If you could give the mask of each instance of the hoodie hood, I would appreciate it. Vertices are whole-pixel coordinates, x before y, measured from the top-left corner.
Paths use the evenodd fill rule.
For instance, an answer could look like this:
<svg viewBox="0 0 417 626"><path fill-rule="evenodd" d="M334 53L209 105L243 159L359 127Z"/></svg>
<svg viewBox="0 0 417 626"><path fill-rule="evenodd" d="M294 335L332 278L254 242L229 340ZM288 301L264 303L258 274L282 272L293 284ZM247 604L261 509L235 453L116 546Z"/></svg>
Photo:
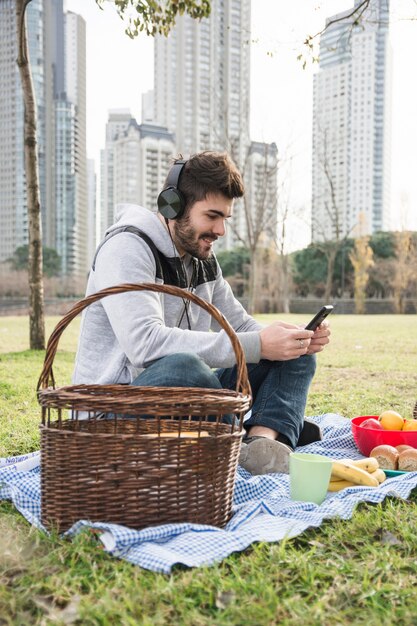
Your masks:
<svg viewBox="0 0 417 626"><path fill-rule="evenodd" d="M150 237L155 245L166 257L173 257L173 243L166 228L159 218L156 210L153 211L138 205L126 203L116 205L116 220L114 224L108 228L105 234L106 236L114 230L124 226L134 226Z"/></svg>

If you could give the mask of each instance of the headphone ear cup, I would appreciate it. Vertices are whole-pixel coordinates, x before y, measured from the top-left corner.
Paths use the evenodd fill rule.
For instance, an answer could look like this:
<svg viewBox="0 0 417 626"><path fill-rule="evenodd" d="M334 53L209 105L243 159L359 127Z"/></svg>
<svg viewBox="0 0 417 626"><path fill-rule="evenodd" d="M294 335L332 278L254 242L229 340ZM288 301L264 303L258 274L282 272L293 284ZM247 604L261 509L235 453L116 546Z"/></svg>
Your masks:
<svg viewBox="0 0 417 626"><path fill-rule="evenodd" d="M158 210L165 219L177 219L181 217L185 209L185 198L179 189L175 187L168 187L160 192L157 200Z"/></svg>

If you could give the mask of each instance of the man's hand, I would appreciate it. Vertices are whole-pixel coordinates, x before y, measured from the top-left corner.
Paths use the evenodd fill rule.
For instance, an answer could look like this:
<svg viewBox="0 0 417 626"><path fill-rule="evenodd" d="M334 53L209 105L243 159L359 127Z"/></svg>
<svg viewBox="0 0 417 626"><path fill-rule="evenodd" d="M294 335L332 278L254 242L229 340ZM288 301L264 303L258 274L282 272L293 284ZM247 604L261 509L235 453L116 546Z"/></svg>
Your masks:
<svg viewBox="0 0 417 626"><path fill-rule="evenodd" d="M294 359L306 354L311 354L324 348L321 347L310 352L312 338L319 332L318 328L315 332L306 330L295 325L286 323L281 321L276 321L260 331L261 345L261 357L270 360L284 361Z"/></svg>
<svg viewBox="0 0 417 626"><path fill-rule="evenodd" d="M314 354L323 350L325 346L329 343L330 339L329 338L331 333L328 321L323 321L321 325L316 329L308 347L307 354Z"/></svg>

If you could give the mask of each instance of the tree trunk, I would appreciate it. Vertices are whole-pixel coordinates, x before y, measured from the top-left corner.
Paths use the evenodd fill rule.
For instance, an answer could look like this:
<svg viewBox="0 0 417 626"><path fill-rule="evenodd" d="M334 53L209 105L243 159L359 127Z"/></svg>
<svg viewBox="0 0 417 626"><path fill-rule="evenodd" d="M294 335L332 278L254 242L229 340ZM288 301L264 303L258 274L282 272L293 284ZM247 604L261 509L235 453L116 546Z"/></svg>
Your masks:
<svg viewBox="0 0 417 626"><path fill-rule="evenodd" d="M290 277L290 273L289 260L287 255L281 255L282 277L281 295L282 313L290 313L290 291L289 287Z"/></svg>
<svg viewBox="0 0 417 626"><path fill-rule="evenodd" d="M254 314L255 304L255 298L257 282L257 272L256 253L256 249L250 249L250 265L249 269L248 292L248 303L247 310L250 315Z"/></svg>
<svg viewBox="0 0 417 626"><path fill-rule="evenodd" d="M30 349L45 349L44 299L43 284L42 235L37 145L37 129L35 96L29 60L26 20L26 9L31 0L15 0L18 50L18 57L17 62L20 74L24 103L24 147L29 235L29 253L28 266L29 294L30 336Z"/></svg>
<svg viewBox="0 0 417 626"><path fill-rule="evenodd" d="M337 249L330 249L327 254L327 273L325 290L324 299L326 303L329 302L332 294L333 280Z"/></svg>

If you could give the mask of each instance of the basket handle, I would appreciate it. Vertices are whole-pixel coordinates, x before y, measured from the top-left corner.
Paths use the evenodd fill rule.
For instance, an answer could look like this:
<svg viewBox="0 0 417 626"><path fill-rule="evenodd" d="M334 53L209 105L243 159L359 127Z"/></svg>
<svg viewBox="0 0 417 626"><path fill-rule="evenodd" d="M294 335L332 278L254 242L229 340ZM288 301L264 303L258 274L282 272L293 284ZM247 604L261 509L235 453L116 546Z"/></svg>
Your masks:
<svg viewBox="0 0 417 626"><path fill-rule="evenodd" d="M184 289L175 286L151 283L127 283L103 289L75 303L68 313L62 318L53 331L48 341L43 368L37 386L37 392L40 388L45 389L51 386L56 387L53 372L53 364L61 334L73 319L89 305L107 296L133 291L146 291L160 292L187 299L195 303L208 312L221 326L229 337L236 357L237 375L236 390L245 395L250 395L251 391L247 372L246 361L240 341L230 324L218 309L198 296Z"/></svg>

